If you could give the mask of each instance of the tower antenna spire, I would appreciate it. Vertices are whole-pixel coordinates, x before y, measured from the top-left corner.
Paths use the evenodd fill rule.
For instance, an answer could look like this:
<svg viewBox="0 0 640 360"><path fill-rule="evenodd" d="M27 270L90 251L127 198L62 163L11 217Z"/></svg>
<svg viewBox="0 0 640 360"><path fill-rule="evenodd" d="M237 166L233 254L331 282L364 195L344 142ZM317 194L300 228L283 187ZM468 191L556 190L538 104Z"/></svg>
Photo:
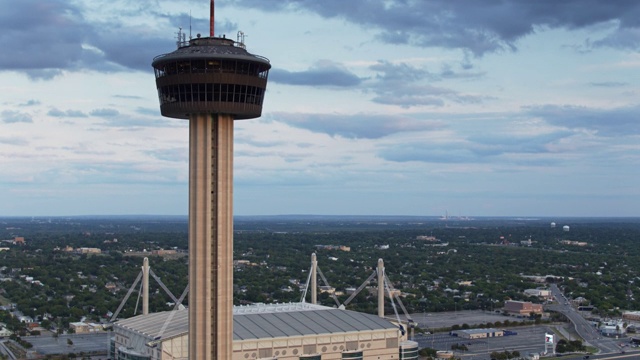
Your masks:
<svg viewBox="0 0 640 360"><path fill-rule="evenodd" d="M214 5L214 0L211 0L210 7L210 37L214 37L214 17L215 19L214 12L215 14Z"/></svg>

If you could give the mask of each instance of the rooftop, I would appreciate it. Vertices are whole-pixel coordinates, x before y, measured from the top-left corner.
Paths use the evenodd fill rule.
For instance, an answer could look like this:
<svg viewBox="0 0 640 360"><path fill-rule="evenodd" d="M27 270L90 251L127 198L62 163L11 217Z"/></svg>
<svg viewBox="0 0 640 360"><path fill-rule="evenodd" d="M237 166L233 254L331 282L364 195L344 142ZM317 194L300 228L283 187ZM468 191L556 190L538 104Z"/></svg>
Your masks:
<svg viewBox="0 0 640 360"><path fill-rule="evenodd" d="M160 55L154 58L153 63L153 67L157 64L175 60L188 59L196 59L200 58L204 59L215 58L223 59L225 58L251 61L269 64L269 60L264 57L249 53L243 46L229 39L219 38L207 38L194 38L185 43L176 50L170 53Z"/></svg>
<svg viewBox="0 0 640 360"><path fill-rule="evenodd" d="M304 303L293 303L289 304L260 304L249 306L234 307L234 315L233 340L243 340L311 335L343 333L364 331L399 329L396 325L375 315ZM188 310L176 310L135 316L131 318L118 321L115 325L141 334L153 340L167 339L188 334Z"/></svg>

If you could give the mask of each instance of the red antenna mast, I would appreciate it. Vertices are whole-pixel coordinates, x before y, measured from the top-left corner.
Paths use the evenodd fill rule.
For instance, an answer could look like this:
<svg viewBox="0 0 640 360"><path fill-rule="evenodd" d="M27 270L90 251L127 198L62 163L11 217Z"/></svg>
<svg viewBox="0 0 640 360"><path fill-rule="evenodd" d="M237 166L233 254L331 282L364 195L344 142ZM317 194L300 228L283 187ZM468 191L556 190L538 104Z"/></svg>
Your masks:
<svg viewBox="0 0 640 360"><path fill-rule="evenodd" d="M210 7L210 37L214 37L214 0L211 0Z"/></svg>

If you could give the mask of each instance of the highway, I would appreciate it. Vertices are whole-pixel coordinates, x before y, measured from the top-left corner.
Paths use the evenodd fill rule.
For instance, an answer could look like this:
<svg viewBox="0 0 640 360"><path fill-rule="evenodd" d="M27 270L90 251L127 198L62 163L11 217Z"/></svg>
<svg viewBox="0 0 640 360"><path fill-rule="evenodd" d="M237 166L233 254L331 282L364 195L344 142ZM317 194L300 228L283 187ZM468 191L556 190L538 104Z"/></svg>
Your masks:
<svg viewBox="0 0 640 360"><path fill-rule="evenodd" d="M547 309L557 311L567 316L572 323L576 332L586 343L599 349L603 353L620 353L621 347L619 346L620 340L604 337L600 335L596 328L589 323L570 303L556 285L552 284L550 288L551 293L557 301L557 304L549 305L546 306Z"/></svg>
<svg viewBox="0 0 640 360"><path fill-rule="evenodd" d="M14 354L8 349L7 349L5 345L5 341L0 341L0 354L7 356L7 359L14 360L16 360L16 358Z"/></svg>

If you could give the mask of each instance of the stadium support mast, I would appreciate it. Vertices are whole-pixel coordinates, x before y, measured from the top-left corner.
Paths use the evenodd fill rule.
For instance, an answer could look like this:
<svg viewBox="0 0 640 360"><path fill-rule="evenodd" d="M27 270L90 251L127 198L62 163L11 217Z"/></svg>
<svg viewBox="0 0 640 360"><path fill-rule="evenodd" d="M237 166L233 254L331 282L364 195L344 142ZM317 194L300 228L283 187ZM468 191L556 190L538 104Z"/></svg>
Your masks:
<svg viewBox="0 0 640 360"><path fill-rule="evenodd" d="M383 319L385 315L384 306L384 276L385 278L384 269L384 262L382 258L378 259L377 269L378 291L378 316Z"/></svg>

